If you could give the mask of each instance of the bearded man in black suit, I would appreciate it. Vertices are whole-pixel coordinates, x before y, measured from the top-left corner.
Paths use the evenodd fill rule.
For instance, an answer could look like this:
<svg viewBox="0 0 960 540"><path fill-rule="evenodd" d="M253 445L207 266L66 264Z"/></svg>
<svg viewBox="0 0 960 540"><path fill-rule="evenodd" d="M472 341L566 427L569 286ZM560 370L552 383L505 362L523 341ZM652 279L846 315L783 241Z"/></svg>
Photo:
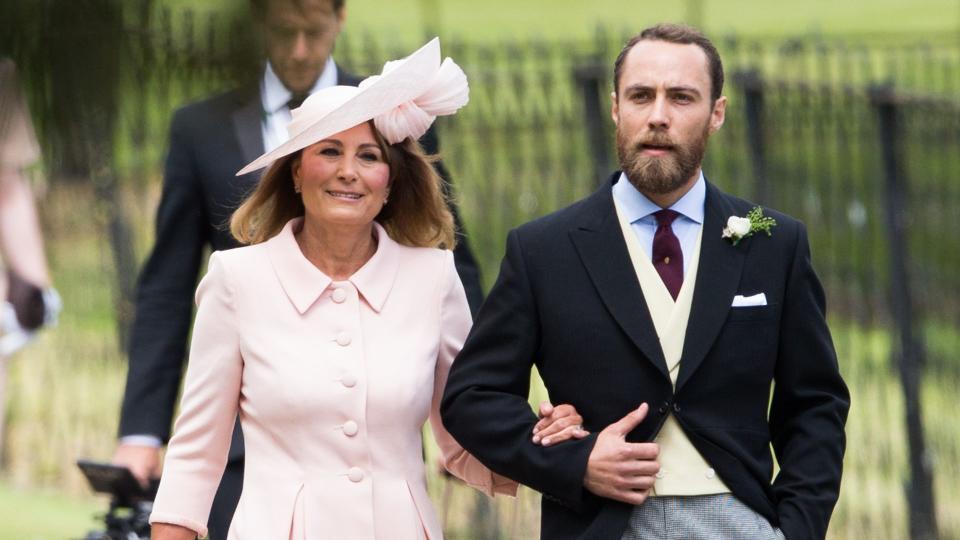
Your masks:
<svg viewBox="0 0 960 540"><path fill-rule="evenodd" d="M267 59L262 78L252 84L178 110L172 120L162 195L157 215L155 245L140 275L135 316L129 346L129 366L120 424L120 441L113 462L128 466L142 482L159 474L159 449L169 439L174 408L184 366L186 342L193 308L193 296L205 249L222 250L238 246L227 228L230 216L258 181L259 173L234 177L239 168L285 140L290 114L310 93L334 85L357 85L361 79L342 71L330 57L345 20L345 0L251 0L251 8L262 25ZM243 466L242 438L237 424L226 470L212 508L209 525L211 539L224 539L241 491ZM482 295L477 266L464 238L460 238L454 255L473 312L478 308ZM438 152L437 136L431 129L420 142L428 153ZM448 181L446 170L438 163L438 173ZM460 231L459 217L453 210Z"/></svg>
<svg viewBox="0 0 960 540"><path fill-rule="evenodd" d="M495 471L543 492L541 536L546 539L623 540L673 538L696 539L823 539L839 493L849 399L826 322L824 293L812 267L805 226L793 218L724 193L705 180L700 167L708 139L724 123L723 70L718 52L707 38L690 27L658 24L629 41L615 63L612 111L622 171L586 200L510 231L501 271L450 374L441 408L444 424L465 449ZM574 404L591 436L555 446L537 445L536 418L527 403L531 368L535 364L553 401ZM781 469L774 478L771 445Z"/></svg>

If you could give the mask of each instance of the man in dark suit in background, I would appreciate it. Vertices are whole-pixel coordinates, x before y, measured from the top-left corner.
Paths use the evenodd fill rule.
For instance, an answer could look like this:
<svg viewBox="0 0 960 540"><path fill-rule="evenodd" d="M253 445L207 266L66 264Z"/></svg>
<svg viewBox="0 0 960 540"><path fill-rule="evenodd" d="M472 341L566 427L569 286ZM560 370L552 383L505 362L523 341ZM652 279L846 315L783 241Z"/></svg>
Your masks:
<svg viewBox="0 0 960 540"><path fill-rule="evenodd" d="M172 120L162 196L157 215L155 244L140 277L136 313L129 345L129 367L120 424L120 441L113 462L128 466L141 481L159 474L161 445L168 440L185 358L185 347L191 321L194 291L206 248L221 250L238 246L227 228L230 216L259 179L258 173L234 177L242 166L285 140L291 110L316 90L335 85L356 85L361 80L340 70L330 56L345 20L344 0L250 0L254 15L262 24L268 60L261 81L180 109ZM238 424L224 477L213 506L209 524L211 539L224 539L242 486L243 448ZM463 237L454 256L473 311L483 298L476 264ZM420 142L429 154L438 152L437 135L430 130ZM438 163L438 171L447 180L446 170Z"/></svg>
<svg viewBox="0 0 960 540"><path fill-rule="evenodd" d="M501 271L450 374L442 406L444 425L465 448L495 471L543 492L541 537L549 539L823 539L839 493L849 400L826 323L824 293L812 267L805 227L795 219L724 193L705 180L700 169L708 137L720 128L725 118L722 65L714 45L695 29L660 24L631 39L615 62L612 112L621 167L600 190L576 204L510 231ZM533 444L535 417L527 402L531 368L535 364L553 401L574 404L592 435L554 447ZM771 444L781 470L774 478Z"/></svg>

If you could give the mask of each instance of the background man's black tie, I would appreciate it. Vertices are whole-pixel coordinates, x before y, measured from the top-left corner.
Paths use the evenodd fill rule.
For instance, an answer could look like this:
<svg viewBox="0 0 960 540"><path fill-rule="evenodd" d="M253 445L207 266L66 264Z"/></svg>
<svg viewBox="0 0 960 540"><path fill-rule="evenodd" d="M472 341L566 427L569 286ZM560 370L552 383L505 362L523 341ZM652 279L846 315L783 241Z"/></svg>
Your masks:
<svg viewBox="0 0 960 540"><path fill-rule="evenodd" d="M293 94L290 99L287 103L288 108L292 111L293 109L298 108L302 105L303 101L310 95L308 94Z"/></svg>

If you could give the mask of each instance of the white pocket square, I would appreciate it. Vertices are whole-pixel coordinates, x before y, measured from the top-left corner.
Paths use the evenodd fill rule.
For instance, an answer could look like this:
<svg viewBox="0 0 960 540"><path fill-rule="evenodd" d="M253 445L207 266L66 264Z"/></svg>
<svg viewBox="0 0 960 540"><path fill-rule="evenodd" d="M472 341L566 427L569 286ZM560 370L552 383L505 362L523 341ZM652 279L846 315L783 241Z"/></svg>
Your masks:
<svg viewBox="0 0 960 540"><path fill-rule="evenodd" d="M736 295L733 299L731 307L743 307L766 306L767 304L765 293L760 293L750 296Z"/></svg>

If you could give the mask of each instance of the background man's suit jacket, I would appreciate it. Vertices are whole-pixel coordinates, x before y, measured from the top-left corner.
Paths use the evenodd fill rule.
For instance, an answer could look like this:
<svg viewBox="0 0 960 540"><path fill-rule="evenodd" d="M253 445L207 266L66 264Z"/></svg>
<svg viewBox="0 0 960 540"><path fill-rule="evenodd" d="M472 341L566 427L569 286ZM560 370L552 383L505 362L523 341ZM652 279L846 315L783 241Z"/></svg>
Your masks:
<svg viewBox="0 0 960 540"><path fill-rule="evenodd" d="M157 214L155 245L141 273L138 286L136 313L129 344L129 368L121 415L120 435L143 434L157 435L164 443L169 439L175 402L181 379L196 287L205 247L220 250L238 247L228 229L229 217L256 185L261 172L235 177L237 171L264 152L261 124L262 107L258 83L179 109L173 117L161 200ZM454 256L472 311L476 312L482 299L478 268L464 238L460 236ZM437 153L439 144L432 128L420 141L428 153ZM229 458L236 459L244 455L238 424ZM360 78L338 71L338 84L358 85ZM439 162L437 170L449 184L449 175ZM457 213L454 209L458 230L463 230Z"/></svg>
<svg viewBox="0 0 960 540"><path fill-rule="evenodd" d="M663 354L615 213L610 186L618 173L601 190L572 206L510 232L501 271L452 370L441 408L446 427L468 451L495 471L543 492L541 537L551 539L619 539L626 526L632 506L595 496L582 487L587 462L598 432L644 402L651 404L649 417L627 437L633 442L654 440L667 414L674 414L690 440L738 498L781 528L790 540L823 537L839 491L849 395L840 374L824 314L824 293L812 269L805 229L801 223L781 213L764 210L778 221L771 237L759 233L734 246L720 235L729 215L744 216L754 205L723 193L708 183L699 269L695 289L676 390L672 389ZM537 365L553 403L572 403L582 415L590 437L546 448L531 444L531 431L536 419L527 401L531 364ZM734 295L766 294L767 306L730 308ZM771 441L782 469L772 484ZM773 380L776 384L772 401L768 401Z"/></svg>

